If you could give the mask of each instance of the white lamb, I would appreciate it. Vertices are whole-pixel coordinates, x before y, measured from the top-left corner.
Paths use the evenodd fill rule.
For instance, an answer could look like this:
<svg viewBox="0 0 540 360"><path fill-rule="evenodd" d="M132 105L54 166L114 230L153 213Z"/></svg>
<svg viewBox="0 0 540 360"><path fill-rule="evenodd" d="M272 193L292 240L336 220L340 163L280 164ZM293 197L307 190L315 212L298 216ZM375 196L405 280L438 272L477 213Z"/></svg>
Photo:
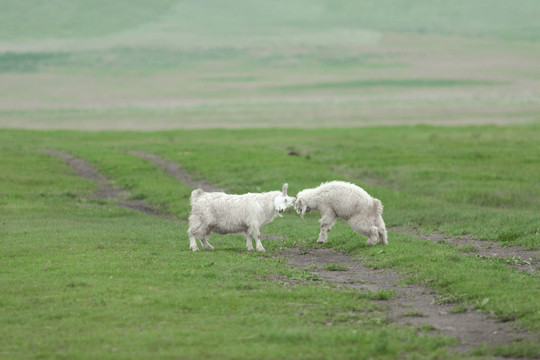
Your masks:
<svg viewBox="0 0 540 360"><path fill-rule="evenodd" d="M265 251L260 239L260 229L266 224L270 223L277 216L293 205L295 198L287 196L288 184L284 184L282 190L262 193L249 193L241 195L232 195L221 192L206 192L201 189L197 189L192 192L190 199L192 209L189 219L189 226L188 233L191 251L199 251L196 241L198 238L205 250L214 250L208 242L211 233L226 234L243 234L247 240L246 247L248 251L254 251L252 239L256 239L256 251Z"/></svg>
<svg viewBox="0 0 540 360"><path fill-rule="evenodd" d="M296 212L302 216L306 213L312 210L318 210L321 215L320 223L321 229L317 243L325 243L327 240L327 233L334 224L338 217L347 221L354 231L369 238L368 239L366 245L374 245L378 242L384 244L388 244L385 224L382 217L383 207L381 201L370 196L365 190L351 183L340 181L330 181L332 182L323 183L317 188L303 190L297 194L297 198L295 206Z"/></svg>

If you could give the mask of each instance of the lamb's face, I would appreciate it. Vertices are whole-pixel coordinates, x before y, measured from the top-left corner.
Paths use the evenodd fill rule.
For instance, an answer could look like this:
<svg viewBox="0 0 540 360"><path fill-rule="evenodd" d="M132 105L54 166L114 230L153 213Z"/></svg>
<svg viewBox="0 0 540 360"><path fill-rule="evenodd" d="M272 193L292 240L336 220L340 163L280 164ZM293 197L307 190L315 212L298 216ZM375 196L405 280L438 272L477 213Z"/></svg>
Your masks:
<svg viewBox="0 0 540 360"><path fill-rule="evenodd" d="M288 184L284 184L283 186L282 193L274 199L274 207L277 212L280 213L284 212L288 208L293 206L296 198L288 196L287 193Z"/></svg>
<svg viewBox="0 0 540 360"><path fill-rule="evenodd" d="M312 210L307 205L306 201L299 196L298 195L298 199L296 201L295 206L295 210L297 213L298 214L303 217L305 213L309 212Z"/></svg>
<svg viewBox="0 0 540 360"><path fill-rule="evenodd" d="M280 213L284 212L285 210L294 205L295 198L293 197L285 196L281 195L277 197L276 197L274 201L274 206L277 212Z"/></svg>

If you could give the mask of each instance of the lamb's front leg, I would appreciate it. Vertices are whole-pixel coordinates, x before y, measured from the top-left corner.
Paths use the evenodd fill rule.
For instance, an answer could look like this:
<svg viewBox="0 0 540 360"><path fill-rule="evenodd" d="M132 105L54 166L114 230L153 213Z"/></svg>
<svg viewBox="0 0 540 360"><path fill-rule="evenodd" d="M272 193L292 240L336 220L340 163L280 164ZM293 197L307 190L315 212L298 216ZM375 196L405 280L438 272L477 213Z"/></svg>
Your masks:
<svg viewBox="0 0 540 360"><path fill-rule="evenodd" d="M254 250L251 237L246 233L244 233L244 235L247 241L246 242L246 249L249 251L254 251Z"/></svg>
<svg viewBox="0 0 540 360"><path fill-rule="evenodd" d="M330 212L322 213L322 216L320 220L321 227L318 240L317 239L317 243L321 244L326 242L327 240L327 233L331 228L334 224L336 220L336 215L332 212L328 211Z"/></svg>

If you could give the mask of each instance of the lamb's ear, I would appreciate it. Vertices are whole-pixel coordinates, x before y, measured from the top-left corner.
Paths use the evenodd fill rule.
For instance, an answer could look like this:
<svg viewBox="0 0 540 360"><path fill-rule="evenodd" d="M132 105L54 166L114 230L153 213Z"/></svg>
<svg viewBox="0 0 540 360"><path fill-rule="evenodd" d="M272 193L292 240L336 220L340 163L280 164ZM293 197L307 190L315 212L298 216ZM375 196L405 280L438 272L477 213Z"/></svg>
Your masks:
<svg viewBox="0 0 540 360"><path fill-rule="evenodd" d="M283 186L282 191L283 195L286 196L287 196L287 193L288 185L286 182Z"/></svg>

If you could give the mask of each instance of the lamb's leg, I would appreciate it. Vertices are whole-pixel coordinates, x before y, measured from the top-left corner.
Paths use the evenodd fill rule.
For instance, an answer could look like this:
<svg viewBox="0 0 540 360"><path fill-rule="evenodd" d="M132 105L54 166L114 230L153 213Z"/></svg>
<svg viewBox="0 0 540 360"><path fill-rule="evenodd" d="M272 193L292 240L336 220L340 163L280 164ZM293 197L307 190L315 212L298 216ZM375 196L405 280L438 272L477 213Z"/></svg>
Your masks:
<svg viewBox="0 0 540 360"><path fill-rule="evenodd" d="M379 243L386 245L388 244L386 228L385 224L382 218L383 217L379 215L378 219L377 220L377 224L379 239Z"/></svg>
<svg viewBox="0 0 540 360"><path fill-rule="evenodd" d="M244 235L246 238L246 249L249 251L254 251L254 250L251 237L246 233L244 233Z"/></svg>
<svg viewBox="0 0 540 360"><path fill-rule="evenodd" d="M248 236L256 240L256 250L261 252L265 252L266 251L261 242L260 237L260 232L258 228L250 228L248 231Z"/></svg>
<svg viewBox="0 0 540 360"><path fill-rule="evenodd" d="M368 223L361 218L357 217L354 217L350 219L349 218L348 222L354 231L369 238L366 243L368 246L377 244L378 228L370 223Z"/></svg>
<svg viewBox="0 0 540 360"><path fill-rule="evenodd" d="M204 235L206 231L206 227L203 223L198 215L191 213L188 219L189 223L189 228L187 232L190 242L190 249L193 251L199 251L197 244L196 239L201 239Z"/></svg>
<svg viewBox="0 0 540 360"><path fill-rule="evenodd" d="M196 239L194 235L191 226L188 230L188 235L190 242L190 249L195 252L195 251L199 251L199 249L197 245Z"/></svg>
<svg viewBox="0 0 540 360"><path fill-rule="evenodd" d="M190 245L190 249L195 252L195 251L199 251L199 249L197 245L196 240L192 235L189 235Z"/></svg>
<svg viewBox="0 0 540 360"><path fill-rule="evenodd" d="M209 250L212 251L214 250L213 246L210 245L208 241L209 237L210 237L211 233L206 233L202 238L201 236L200 241L203 246L205 250Z"/></svg>
<svg viewBox="0 0 540 360"><path fill-rule="evenodd" d="M334 212L333 211L323 212L321 218L319 221L321 225L321 229L319 235L319 239L318 237L317 243L321 244L326 242L327 240L327 234L329 230L330 232L331 227L335 224L336 220L336 216Z"/></svg>

